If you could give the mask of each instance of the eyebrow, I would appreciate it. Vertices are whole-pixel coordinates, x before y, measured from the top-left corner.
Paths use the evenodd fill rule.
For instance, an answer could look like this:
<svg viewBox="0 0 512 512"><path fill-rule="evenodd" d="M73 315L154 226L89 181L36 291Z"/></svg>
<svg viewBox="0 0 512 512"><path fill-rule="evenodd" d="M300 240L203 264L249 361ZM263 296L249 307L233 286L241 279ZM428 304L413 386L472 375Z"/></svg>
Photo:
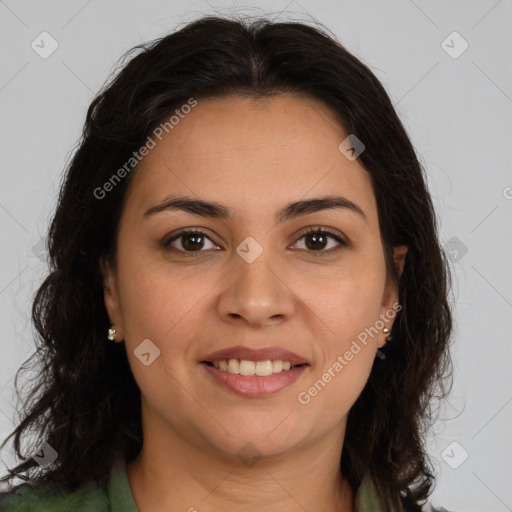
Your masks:
<svg viewBox="0 0 512 512"><path fill-rule="evenodd" d="M327 197L316 198L289 203L280 211L275 215L275 222L280 223L294 219L300 216L309 214L325 210L332 210L334 209L351 211L359 215L368 223L367 217L362 209L357 204L342 196L325 196ZM187 197L166 198L163 202L147 209L143 214L143 218L148 218L160 212L172 210L179 210L203 217L208 218L227 220L233 220L234 216L232 210L221 204L200 199L195 199Z"/></svg>

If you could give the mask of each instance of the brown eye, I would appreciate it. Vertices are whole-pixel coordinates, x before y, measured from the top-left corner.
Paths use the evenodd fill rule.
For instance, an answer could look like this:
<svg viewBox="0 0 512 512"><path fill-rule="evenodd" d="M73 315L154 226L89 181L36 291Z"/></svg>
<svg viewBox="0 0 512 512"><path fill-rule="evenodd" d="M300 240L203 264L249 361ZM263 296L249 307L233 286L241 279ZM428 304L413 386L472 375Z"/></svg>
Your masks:
<svg viewBox="0 0 512 512"><path fill-rule="evenodd" d="M319 228L314 228L303 233L299 240L306 239L304 248L310 252L327 252L329 253L338 249L342 246L346 246L350 245L338 235L328 230ZM331 242L331 246L328 248L329 240L334 241L334 243ZM326 251L326 247L328 247Z"/></svg>
<svg viewBox="0 0 512 512"><path fill-rule="evenodd" d="M212 244L213 248L217 247L211 240L211 239L202 232L198 230L188 230L180 233L167 240L163 243L163 247L167 248L170 246L177 251L184 252L205 252L201 250L204 249L208 241ZM210 249L211 247L206 247L206 249Z"/></svg>

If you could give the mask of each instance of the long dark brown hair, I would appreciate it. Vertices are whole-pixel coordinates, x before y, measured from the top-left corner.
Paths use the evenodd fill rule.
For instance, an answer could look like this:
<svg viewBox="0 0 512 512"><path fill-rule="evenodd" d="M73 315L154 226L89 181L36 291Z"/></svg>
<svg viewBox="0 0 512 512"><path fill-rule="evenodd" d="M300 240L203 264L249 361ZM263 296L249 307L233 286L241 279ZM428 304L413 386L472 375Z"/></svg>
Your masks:
<svg viewBox="0 0 512 512"><path fill-rule="evenodd" d="M275 23L265 19L207 17L199 19L169 35L131 49L88 109L82 136L65 174L47 239L50 271L33 299L32 318L36 332L36 351L16 373L16 395L20 373L31 361L39 374L22 399L21 421L1 446L12 438L17 458L22 462L0 480L5 483L16 477L32 484L48 483L75 488L92 481L105 486L114 455L120 450L130 462L142 448L140 392L131 372L124 345L105 341L109 320L103 303L103 280L99 262L103 256L115 262L118 226L126 190L137 167L112 187L105 200L97 192L145 142L149 134L176 109L190 100L240 95L255 99L287 92L319 100L329 107L350 134L356 135L367 147L358 159L370 175L377 203L388 276L397 286L401 308L393 325L392 340L383 350L387 359L376 359L365 388L349 412L343 451L340 455L341 472L356 490L368 472L388 509L419 511L421 503L432 493L435 477L425 446L424 435L433 422L432 401L446 396L451 367L449 349L453 321L449 306L450 275L447 260L438 240L438 227L422 166L385 90L369 68L349 52L323 28L299 23ZM54 463L42 469L30 455L45 441L59 454ZM393 247L404 244L409 248L401 278L393 265ZM23 455L20 440L30 432L37 434Z"/></svg>

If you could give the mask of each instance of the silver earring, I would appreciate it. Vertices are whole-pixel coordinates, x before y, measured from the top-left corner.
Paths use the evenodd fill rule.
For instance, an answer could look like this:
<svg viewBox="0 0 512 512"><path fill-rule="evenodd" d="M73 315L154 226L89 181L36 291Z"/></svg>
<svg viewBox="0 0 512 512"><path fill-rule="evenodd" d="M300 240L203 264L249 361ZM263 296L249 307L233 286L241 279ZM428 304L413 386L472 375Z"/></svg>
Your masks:
<svg viewBox="0 0 512 512"><path fill-rule="evenodd" d="M390 332L389 328L385 327L384 326L383 331L386 334ZM392 337L390 336L389 335L386 339L387 341L391 341Z"/></svg>
<svg viewBox="0 0 512 512"><path fill-rule="evenodd" d="M114 324L115 323L111 323L111 328L108 329L108 339L111 341L115 341L115 336L116 330L113 328Z"/></svg>

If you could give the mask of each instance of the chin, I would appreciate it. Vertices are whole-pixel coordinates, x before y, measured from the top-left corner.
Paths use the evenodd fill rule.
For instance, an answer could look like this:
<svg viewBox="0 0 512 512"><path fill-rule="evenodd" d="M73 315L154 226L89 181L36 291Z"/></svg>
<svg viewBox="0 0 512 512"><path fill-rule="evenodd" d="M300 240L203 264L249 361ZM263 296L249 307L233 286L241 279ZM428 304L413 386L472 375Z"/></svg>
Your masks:
<svg viewBox="0 0 512 512"><path fill-rule="evenodd" d="M221 432L222 437L217 439L210 439L210 444L225 455L230 458L234 457L240 460L247 457L278 456L296 448L301 441L301 433L296 430L291 430L289 425L282 428L279 425L279 421L276 421L274 426L257 429L249 424L225 426L232 436L227 435L225 431ZM282 421L286 414L279 419Z"/></svg>

